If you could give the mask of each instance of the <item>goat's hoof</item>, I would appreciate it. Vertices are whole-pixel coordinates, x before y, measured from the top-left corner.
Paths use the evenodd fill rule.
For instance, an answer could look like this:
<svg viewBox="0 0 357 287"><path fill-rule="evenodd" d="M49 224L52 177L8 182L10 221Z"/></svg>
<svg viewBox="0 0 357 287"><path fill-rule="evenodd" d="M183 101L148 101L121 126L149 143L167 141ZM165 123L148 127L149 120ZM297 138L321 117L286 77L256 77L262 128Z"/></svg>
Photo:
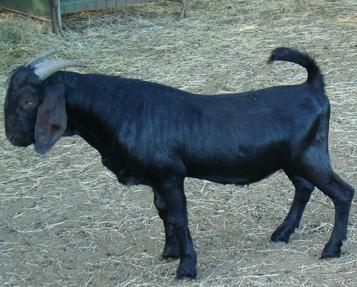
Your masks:
<svg viewBox="0 0 357 287"><path fill-rule="evenodd" d="M191 256L187 256L182 258L176 272L176 279L179 280L187 278L191 279L195 279L196 277L196 254L192 254Z"/></svg>
<svg viewBox="0 0 357 287"><path fill-rule="evenodd" d="M196 277L196 268L194 267L189 266L185 266L181 264L180 264L176 272L176 279L179 280L186 279L184 278L195 279Z"/></svg>
<svg viewBox="0 0 357 287"><path fill-rule="evenodd" d="M272 233L271 238L271 240L274 242L284 242L288 244L291 233L293 233L293 230L287 226L283 225L281 225Z"/></svg>
<svg viewBox="0 0 357 287"><path fill-rule="evenodd" d="M326 245L323 251L322 252L320 259L335 258L336 258L340 257L341 253L341 252L340 248L341 244L337 245L328 245L330 244Z"/></svg>

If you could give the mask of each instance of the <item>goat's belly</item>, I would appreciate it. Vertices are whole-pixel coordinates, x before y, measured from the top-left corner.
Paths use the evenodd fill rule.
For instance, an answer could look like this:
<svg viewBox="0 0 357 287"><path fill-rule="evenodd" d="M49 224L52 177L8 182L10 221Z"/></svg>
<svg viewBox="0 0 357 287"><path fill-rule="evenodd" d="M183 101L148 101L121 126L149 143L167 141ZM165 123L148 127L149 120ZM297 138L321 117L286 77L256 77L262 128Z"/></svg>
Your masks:
<svg viewBox="0 0 357 287"><path fill-rule="evenodd" d="M247 178L238 176L230 176L212 175L199 175L195 176L191 176L195 178L208 180L214 182L224 184L228 184L245 185L250 184L252 181Z"/></svg>
<svg viewBox="0 0 357 287"><path fill-rule="evenodd" d="M204 179L218 183L244 185L258 181L272 174L281 168L277 161L273 160L269 162L255 162L233 163L228 164L224 165L220 164L214 165L215 164L209 165L207 164L195 166L196 167L188 169L188 176L201 179Z"/></svg>
<svg viewBox="0 0 357 287"><path fill-rule="evenodd" d="M253 175L246 176L238 175L240 174L234 175L202 175L204 174L198 175L188 175L191 177L208 180L214 182L223 184L227 184L246 185L261 180L266 177L267 177L275 172L277 170L273 170L268 173L252 176Z"/></svg>

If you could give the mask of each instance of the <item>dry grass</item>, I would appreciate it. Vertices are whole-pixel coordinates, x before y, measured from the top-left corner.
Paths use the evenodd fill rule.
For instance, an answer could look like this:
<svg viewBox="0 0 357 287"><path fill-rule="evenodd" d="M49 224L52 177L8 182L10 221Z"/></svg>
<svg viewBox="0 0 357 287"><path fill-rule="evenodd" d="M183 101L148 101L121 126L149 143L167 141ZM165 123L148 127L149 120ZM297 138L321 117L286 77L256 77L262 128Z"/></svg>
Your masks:
<svg viewBox="0 0 357 287"><path fill-rule="evenodd" d="M343 248L343 256L339 259L320 261L319 255L332 230L334 209L330 201L321 192L316 191L304 215L301 227L293 236L290 244L272 244L269 239L270 234L286 215L293 197L292 186L281 172L249 187L226 186L190 179L185 182L189 203L190 226L199 258L197 281L178 283L173 280L177 262L166 263L160 259L164 237L161 223L152 203L152 195L148 188L142 186L128 188L118 184L114 176L103 168L96 151L78 137L62 139L46 157L37 156L31 147L24 149L12 147L5 139L2 111L0 117L0 286L243 286L356 286L357 220L355 200L352 207L347 244ZM330 149L334 165L339 174L356 188L357 181L357 29L355 1L315 1L281 0L273 1L191 0L188 7L188 18L178 22L174 20L180 4L160 0L132 6L105 14L100 12L75 15L65 19L65 38L51 34L47 24L2 11L0 15L0 52L0 102L4 101L6 80L11 70L39 52L52 47L59 49L58 57L76 59L91 65L85 71L122 75L160 82L191 91L210 94L255 89L277 84L297 83L305 78L304 71L295 65L283 64L265 65L270 50L280 45L286 45L312 52L324 71L332 109Z"/></svg>

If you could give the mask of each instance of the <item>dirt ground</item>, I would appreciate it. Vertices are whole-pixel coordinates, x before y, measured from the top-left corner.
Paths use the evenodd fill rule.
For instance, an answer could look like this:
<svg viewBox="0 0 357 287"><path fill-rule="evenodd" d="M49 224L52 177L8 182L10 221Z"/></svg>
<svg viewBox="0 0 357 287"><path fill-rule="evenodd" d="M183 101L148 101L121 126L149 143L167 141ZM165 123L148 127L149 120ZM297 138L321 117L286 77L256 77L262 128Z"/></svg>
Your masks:
<svg viewBox="0 0 357 287"><path fill-rule="evenodd" d="M9 145L4 133L3 109L0 110L0 286L285 286L357 286L357 212L355 199L351 210L348 239L340 259L320 260L319 256L332 231L334 215L333 204L320 191L316 190L304 214L300 228L293 234L288 244L278 244L270 242L270 235L286 215L293 198L293 187L283 173L278 173L258 183L242 187L216 184L196 179L187 179L185 185L188 202L190 228L198 256L198 275L195 281L176 282L174 276L178 261L168 262L161 259L164 236L162 224L152 203L153 195L146 186L126 187L119 184L114 176L102 166L98 153L79 137L61 139L47 156L36 155L32 147L18 148ZM327 93L332 105L330 132L330 152L334 167L338 174L356 188L357 184L357 8L355 1L246 0L230 1L190 0L186 18L176 22L175 17L180 8L178 3L160 0L132 6L107 13L84 13L67 17L64 22L65 37L52 34L48 24L0 10L0 102L2 107L5 96L7 78L11 70L39 52L54 46L58 51L58 57L76 59L88 64L88 68L80 71L106 73L160 82L190 91L208 94L257 89L273 85L299 83L306 77L304 70L296 65L285 63L267 65L266 61L271 50L282 45L305 50L314 55L325 76Z"/></svg>

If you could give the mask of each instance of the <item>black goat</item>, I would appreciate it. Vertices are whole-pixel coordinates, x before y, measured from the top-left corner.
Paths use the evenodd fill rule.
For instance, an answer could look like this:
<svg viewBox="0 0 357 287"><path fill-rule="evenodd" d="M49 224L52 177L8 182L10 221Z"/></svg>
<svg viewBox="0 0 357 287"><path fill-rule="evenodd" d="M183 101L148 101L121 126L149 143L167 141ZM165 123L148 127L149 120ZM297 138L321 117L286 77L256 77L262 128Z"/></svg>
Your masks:
<svg viewBox="0 0 357 287"><path fill-rule="evenodd" d="M295 197L287 217L271 236L272 240L288 242L290 234L298 227L303 212L315 185L332 199L335 206L335 225L330 239L322 253L322 257L339 257L341 244L346 238L348 218L354 189L338 177L331 168L328 152L328 139L330 104L324 92L323 78L317 65L309 56L288 48L277 48L272 52L269 62L278 60L294 62L306 68L308 73L307 81L300 85L278 86L244 93L209 96L197 95L166 86L141 80L96 74L82 74L57 70L76 62L46 60L48 54L43 55L14 71L10 81L5 102L5 126L7 138L16 146L27 146L34 143L36 152L46 153L61 136L78 134L101 153L103 164L116 174L119 181L124 184L145 184L153 188L155 205L164 224L166 237L163 258L180 258L176 278L196 277L196 255L188 227L186 200L183 187L184 179L188 176L222 183L247 184L258 181L281 169L285 172L295 187Z"/></svg>

